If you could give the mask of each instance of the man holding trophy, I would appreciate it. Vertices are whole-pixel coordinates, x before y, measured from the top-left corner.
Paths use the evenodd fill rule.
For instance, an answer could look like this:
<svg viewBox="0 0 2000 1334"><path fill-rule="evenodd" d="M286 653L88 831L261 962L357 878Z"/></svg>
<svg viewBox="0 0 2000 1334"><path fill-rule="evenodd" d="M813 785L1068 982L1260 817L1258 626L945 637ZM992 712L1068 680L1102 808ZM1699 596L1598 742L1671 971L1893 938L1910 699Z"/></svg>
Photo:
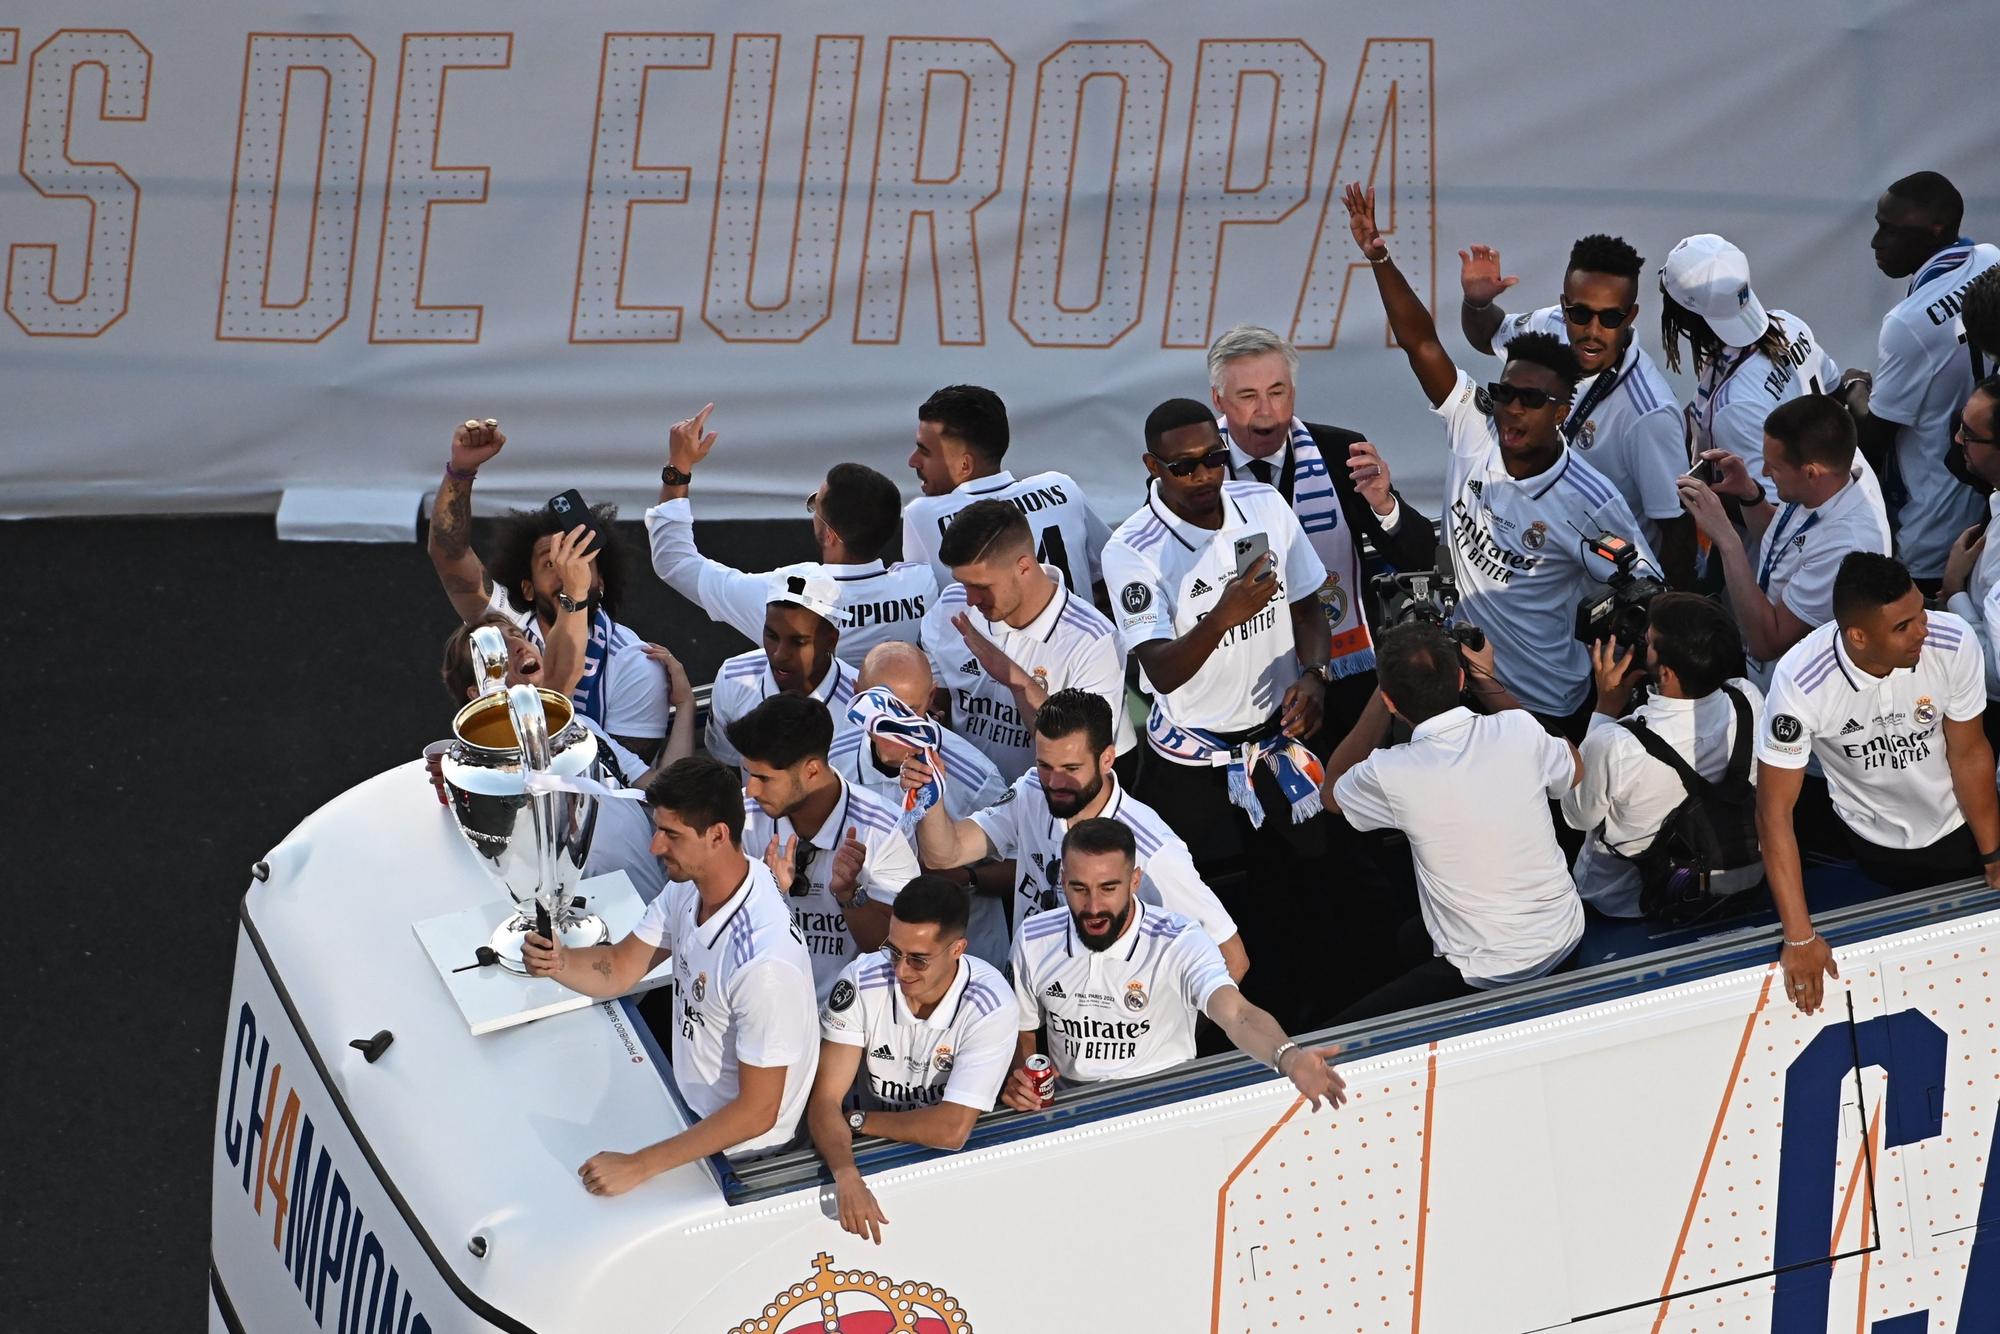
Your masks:
<svg viewBox="0 0 2000 1334"><path fill-rule="evenodd" d="M645 789L655 829L652 850L662 861L669 882L628 936L611 944L576 949L531 932L521 950L529 976L548 977L583 995L605 1000L625 994L670 956L676 985L670 1058L676 1086L700 1120L687 1130L634 1152L600 1151L577 1170L584 1187L596 1195L618 1195L661 1173L716 1153L751 1155L782 1148L795 1136L814 1078L818 1058L817 1009L811 960L766 865L743 851L744 797L735 772L710 757L690 757L669 765Z"/></svg>

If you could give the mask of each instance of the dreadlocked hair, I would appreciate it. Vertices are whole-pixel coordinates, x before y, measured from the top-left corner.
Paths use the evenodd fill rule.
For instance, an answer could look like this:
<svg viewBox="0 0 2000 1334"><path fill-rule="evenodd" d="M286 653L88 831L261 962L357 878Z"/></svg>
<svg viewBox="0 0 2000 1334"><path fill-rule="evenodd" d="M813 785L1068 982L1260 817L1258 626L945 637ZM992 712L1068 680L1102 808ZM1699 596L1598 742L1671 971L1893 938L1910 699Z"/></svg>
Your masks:
<svg viewBox="0 0 2000 1334"><path fill-rule="evenodd" d="M1692 351L1693 371L1698 374L1722 353L1724 346L1703 319L1674 300L1662 282L1661 288L1661 339L1666 367L1671 373L1681 370L1679 340L1685 336ZM1785 355L1789 342L1782 320L1775 314L1770 314L1765 332L1757 341L1756 349L1775 362Z"/></svg>

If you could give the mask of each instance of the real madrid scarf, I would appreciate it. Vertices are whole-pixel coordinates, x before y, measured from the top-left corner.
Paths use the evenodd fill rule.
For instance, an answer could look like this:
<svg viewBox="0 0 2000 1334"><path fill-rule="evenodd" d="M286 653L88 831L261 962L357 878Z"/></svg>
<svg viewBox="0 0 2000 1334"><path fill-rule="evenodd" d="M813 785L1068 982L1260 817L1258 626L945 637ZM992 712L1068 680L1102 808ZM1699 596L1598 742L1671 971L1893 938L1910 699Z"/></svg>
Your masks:
<svg viewBox="0 0 2000 1334"><path fill-rule="evenodd" d="M1328 574L1317 595L1330 632L1329 668L1332 676L1344 678L1375 667L1375 655L1362 607L1360 563L1355 538L1343 523L1338 495L1318 445L1301 419L1293 418L1290 428L1290 457L1278 487L1293 509ZM1226 419L1219 419L1218 426L1226 445L1230 440Z"/></svg>
<svg viewBox="0 0 2000 1334"><path fill-rule="evenodd" d="M917 749L932 773L931 780L921 788L904 790L904 810L897 828L907 834L931 807L943 801L946 776L941 753L943 728L935 720L915 714L885 687L876 687L854 694L846 714L849 721L862 727L868 738L880 737Z"/></svg>
<svg viewBox="0 0 2000 1334"><path fill-rule="evenodd" d="M1325 776L1321 764L1305 745L1280 733L1264 739L1241 742L1234 745L1206 730L1173 724L1155 700L1147 722L1148 739L1165 754L1211 765L1227 754L1227 786L1230 802L1245 810L1253 828L1260 828L1266 815L1251 780L1256 764L1268 765L1289 805L1293 824L1307 822L1324 808L1319 790Z"/></svg>
<svg viewBox="0 0 2000 1334"><path fill-rule="evenodd" d="M587 642L582 673L572 692L572 701L579 714L604 727L607 694L604 668L608 653L612 628L611 618L601 607L593 611L590 634Z"/></svg>

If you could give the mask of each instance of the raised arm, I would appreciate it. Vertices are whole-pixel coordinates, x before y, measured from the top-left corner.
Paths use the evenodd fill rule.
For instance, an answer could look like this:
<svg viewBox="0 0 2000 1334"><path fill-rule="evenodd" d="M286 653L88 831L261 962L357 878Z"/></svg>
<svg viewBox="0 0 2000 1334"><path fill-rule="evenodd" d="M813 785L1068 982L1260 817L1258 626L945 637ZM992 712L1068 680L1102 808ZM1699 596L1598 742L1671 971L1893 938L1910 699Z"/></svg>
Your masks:
<svg viewBox="0 0 2000 1334"><path fill-rule="evenodd" d="M1461 309L1461 331L1474 350L1493 354L1492 338L1506 318L1506 312L1497 305L1497 297L1519 282L1518 276L1502 276L1499 251L1491 247L1475 244L1467 251L1460 251L1462 300Z"/></svg>
<svg viewBox="0 0 2000 1334"><path fill-rule="evenodd" d="M917 822L916 839L918 855L922 866L930 871L968 866L997 854L985 830L973 819L954 819L946 812L943 801L932 805ZM914 753L904 760L900 775L901 786L906 791L921 789L932 780L933 772L920 755Z"/></svg>
<svg viewBox="0 0 2000 1334"><path fill-rule="evenodd" d="M467 623L474 621L487 610L493 587L489 574L470 546L471 492L479 467L497 455L507 440L496 424L469 420L454 430L447 467L436 498L426 548L454 611Z"/></svg>
<svg viewBox="0 0 2000 1334"><path fill-rule="evenodd" d="M1352 182L1343 190L1343 200L1348 212L1351 234L1372 268L1393 335L1405 353L1432 407L1439 406L1448 398L1457 382L1458 370L1440 342L1432 316L1394 264L1375 222L1375 191Z"/></svg>

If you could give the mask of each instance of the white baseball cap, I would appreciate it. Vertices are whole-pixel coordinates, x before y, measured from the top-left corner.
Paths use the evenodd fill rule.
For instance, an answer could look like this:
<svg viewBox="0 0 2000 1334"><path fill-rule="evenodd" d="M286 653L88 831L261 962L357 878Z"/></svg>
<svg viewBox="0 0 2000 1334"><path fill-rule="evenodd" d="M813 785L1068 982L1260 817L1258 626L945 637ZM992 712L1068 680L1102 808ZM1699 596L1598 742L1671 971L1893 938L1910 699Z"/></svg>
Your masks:
<svg viewBox="0 0 2000 1334"><path fill-rule="evenodd" d="M838 604L838 591L835 581L823 572L815 569L776 570L769 578L767 604L791 604L807 608L838 629L844 619Z"/></svg>
<svg viewBox="0 0 2000 1334"><path fill-rule="evenodd" d="M1725 346L1749 347L1762 337L1770 324L1767 314L1751 287L1747 258L1741 250L1717 234L1699 234L1685 238L1673 247L1660 270L1662 288L1671 299L1703 319Z"/></svg>

